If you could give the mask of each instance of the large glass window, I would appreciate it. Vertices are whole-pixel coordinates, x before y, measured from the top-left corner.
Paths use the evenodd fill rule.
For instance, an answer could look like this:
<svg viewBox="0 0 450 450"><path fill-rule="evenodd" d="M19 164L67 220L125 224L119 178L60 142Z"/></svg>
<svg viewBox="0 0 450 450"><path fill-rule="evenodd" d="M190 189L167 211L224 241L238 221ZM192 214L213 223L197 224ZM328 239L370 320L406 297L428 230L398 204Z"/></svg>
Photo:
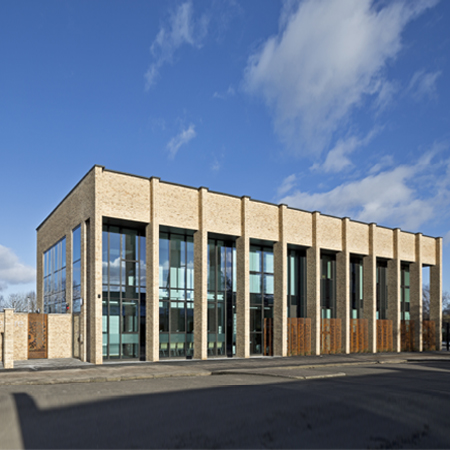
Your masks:
<svg viewBox="0 0 450 450"><path fill-rule="evenodd" d="M336 318L336 266L335 255L325 254L321 254L321 300L322 318Z"/></svg>
<svg viewBox="0 0 450 450"><path fill-rule="evenodd" d="M192 357L194 349L193 329L194 325L194 250L193 237L175 233L161 232L159 244L159 270L160 350L160 357Z"/></svg>
<svg viewBox="0 0 450 450"><path fill-rule="evenodd" d="M408 263L402 263L401 266L401 320L410 320L410 268Z"/></svg>
<svg viewBox="0 0 450 450"><path fill-rule="evenodd" d="M264 319L273 319L274 280L274 265L273 248L253 245L250 248L250 354L267 354L268 352L263 350L265 329L264 324Z"/></svg>
<svg viewBox="0 0 450 450"><path fill-rule="evenodd" d="M44 254L44 313L66 313L66 239L65 237L49 249Z"/></svg>
<svg viewBox="0 0 450 450"><path fill-rule="evenodd" d="M377 319L383 320L387 319L388 296L387 275L387 261L377 261L376 282L377 280Z"/></svg>
<svg viewBox="0 0 450 450"><path fill-rule="evenodd" d="M350 262L350 317L353 319L358 319L362 318L363 314L363 262L362 258L358 257L351 257Z"/></svg>
<svg viewBox="0 0 450 450"><path fill-rule="evenodd" d="M81 227L79 226L73 230L72 235L72 254L73 258L72 269L72 309L73 313L79 313L81 310Z"/></svg>
<svg viewBox="0 0 450 450"><path fill-rule="evenodd" d="M111 359L145 358L145 328L146 262L146 241L143 231L139 230L109 225L103 225L102 257L103 301L103 358Z"/></svg>
<svg viewBox="0 0 450 450"><path fill-rule="evenodd" d="M306 317L306 259L305 252L291 249L288 252L287 273L288 271L287 296L287 314L289 318L297 318Z"/></svg>
<svg viewBox="0 0 450 450"><path fill-rule="evenodd" d="M235 354L236 348L236 294L235 281L236 259L236 250L233 242L214 239L208 239L208 356L231 356Z"/></svg>

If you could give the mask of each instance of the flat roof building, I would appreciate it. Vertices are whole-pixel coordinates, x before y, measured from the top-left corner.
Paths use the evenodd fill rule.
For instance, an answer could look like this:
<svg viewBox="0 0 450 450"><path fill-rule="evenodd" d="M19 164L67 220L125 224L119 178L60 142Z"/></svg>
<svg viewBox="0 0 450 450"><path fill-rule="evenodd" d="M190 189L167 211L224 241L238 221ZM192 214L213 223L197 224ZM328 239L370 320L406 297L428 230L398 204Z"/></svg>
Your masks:
<svg viewBox="0 0 450 450"><path fill-rule="evenodd" d="M164 358L248 357L252 356L389 351L439 349L441 344L442 239L331 216L210 191L205 187L194 188L149 178L112 171L95 165L37 229L37 296L39 309L46 314L71 314L73 356L98 364L113 359L138 359L154 361ZM422 269L425 265L430 267L430 320L423 321Z"/></svg>

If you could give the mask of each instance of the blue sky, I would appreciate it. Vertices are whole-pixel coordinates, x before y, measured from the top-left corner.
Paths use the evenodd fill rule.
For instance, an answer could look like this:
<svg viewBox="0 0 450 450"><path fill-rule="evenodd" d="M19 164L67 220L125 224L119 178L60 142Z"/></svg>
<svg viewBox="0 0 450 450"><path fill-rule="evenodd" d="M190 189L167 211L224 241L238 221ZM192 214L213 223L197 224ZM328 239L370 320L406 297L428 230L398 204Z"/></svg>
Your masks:
<svg viewBox="0 0 450 450"><path fill-rule="evenodd" d="M446 276L450 255L450 1L277 1L273 0L185 1L11 1L0 2L0 164L0 296L34 289L36 227L95 163L117 170L229 193L360 220L444 238L444 289L450 290L450 281Z"/></svg>

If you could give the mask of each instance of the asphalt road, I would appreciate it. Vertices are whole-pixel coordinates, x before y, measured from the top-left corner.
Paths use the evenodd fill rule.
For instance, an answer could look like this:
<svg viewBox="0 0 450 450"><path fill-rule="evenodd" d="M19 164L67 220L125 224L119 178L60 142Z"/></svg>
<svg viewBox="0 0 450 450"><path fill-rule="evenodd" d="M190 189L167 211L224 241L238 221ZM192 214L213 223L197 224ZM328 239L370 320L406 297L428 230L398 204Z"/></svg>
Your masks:
<svg viewBox="0 0 450 450"><path fill-rule="evenodd" d="M152 380L37 386L0 386L0 448L450 448L450 362L422 362L420 363L372 365L339 368L346 376L316 380L295 381L271 377L240 374L203 377L164 378Z"/></svg>

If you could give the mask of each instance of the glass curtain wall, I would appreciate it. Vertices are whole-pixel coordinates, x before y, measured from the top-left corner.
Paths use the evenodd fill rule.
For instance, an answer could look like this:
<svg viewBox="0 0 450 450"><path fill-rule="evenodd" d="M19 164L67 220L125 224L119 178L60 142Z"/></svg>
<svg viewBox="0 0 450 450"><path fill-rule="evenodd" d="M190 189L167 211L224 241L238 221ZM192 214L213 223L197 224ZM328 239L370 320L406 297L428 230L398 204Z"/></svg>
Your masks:
<svg viewBox="0 0 450 450"><path fill-rule="evenodd" d="M287 292L287 314L288 318L299 318L306 317L306 257L305 252L291 249L289 249L288 254L287 271L288 275Z"/></svg>
<svg viewBox="0 0 450 450"><path fill-rule="evenodd" d="M323 254L321 256L321 308L322 312L321 317L326 319L331 318L336 318L336 266L335 255Z"/></svg>
<svg viewBox="0 0 450 450"><path fill-rule="evenodd" d="M159 249L159 305L160 315L159 319L160 333L160 358L169 357L173 358L180 357L192 358L194 350L194 250L193 237L175 233L160 232Z"/></svg>
<svg viewBox="0 0 450 450"><path fill-rule="evenodd" d="M409 264L403 263L401 265L401 320L410 320L410 269Z"/></svg>
<svg viewBox="0 0 450 450"><path fill-rule="evenodd" d="M236 347L236 251L234 242L214 239L208 239L208 356L231 356L235 355Z"/></svg>
<svg viewBox="0 0 450 450"><path fill-rule="evenodd" d="M145 322L146 260L146 247L145 236L138 230L108 225L103 225L103 246L102 250L103 264L103 358L108 359L138 359L145 351L145 339L140 338L141 325Z"/></svg>
<svg viewBox="0 0 450 450"><path fill-rule="evenodd" d="M66 239L65 237L44 253L44 313L66 313Z"/></svg>
<svg viewBox="0 0 450 450"><path fill-rule="evenodd" d="M73 258L72 267L72 309L73 313L80 313L81 309L81 227L79 226L73 230L72 235L72 254Z"/></svg>
<svg viewBox="0 0 450 450"><path fill-rule="evenodd" d="M350 262L350 317L353 319L359 319L363 317L363 262L362 258L358 257L351 257Z"/></svg>
<svg viewBox="0 0 450 450"><path fill-rule="evenodd" d="M387 262L383 261L377 261L377 269L376 273L377 289L376 291L377 295L377 319L383 320L387 319L388 296L387 289L388 289L387 282Z"/></svg>
<svg viewBox="0 0 450 450"><path fill-rule="evenodd" d="M264 318L273 319L274 278L274 266L273 247L251 245L250 248L250 354L263 354L264 331Z"/></svg>

